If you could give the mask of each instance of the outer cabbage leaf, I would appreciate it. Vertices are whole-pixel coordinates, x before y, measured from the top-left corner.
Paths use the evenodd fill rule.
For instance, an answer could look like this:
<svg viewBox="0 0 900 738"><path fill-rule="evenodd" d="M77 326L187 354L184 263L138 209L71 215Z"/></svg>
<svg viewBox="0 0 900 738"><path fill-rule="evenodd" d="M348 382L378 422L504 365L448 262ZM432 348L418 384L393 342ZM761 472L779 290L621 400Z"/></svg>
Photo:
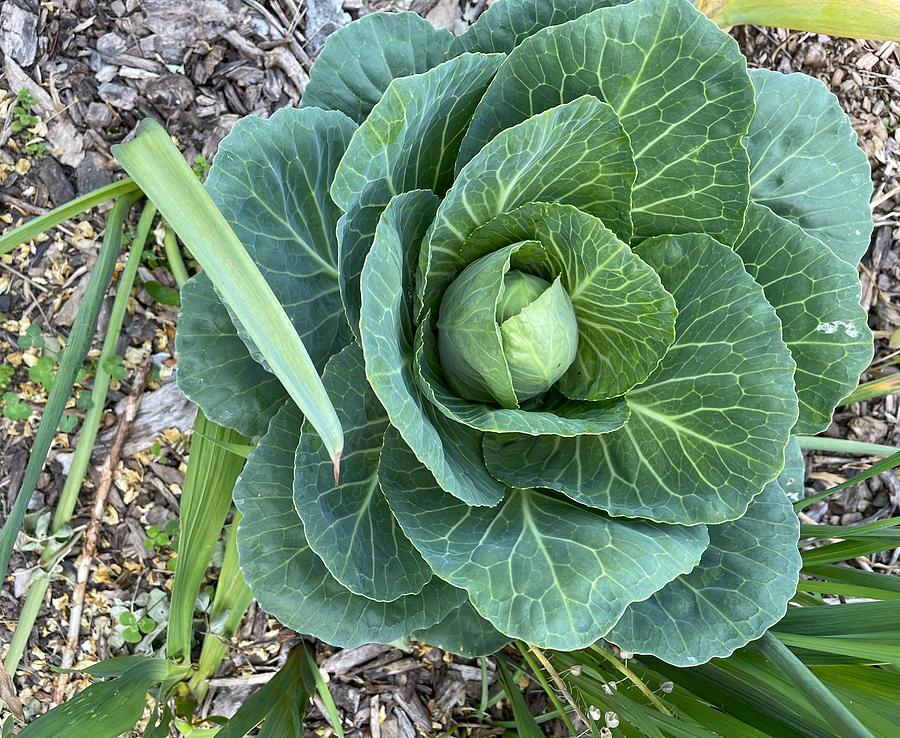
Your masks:
<svg viewBox="0 0 900 738"><path fill-rule="evenodd" d="M747 154L740 141L747 132L754 109L753 93L744 58L735 42L685 0L636 0L627 4L598 10L565 24L545 29L522 42L509 56L478 107L460 153L461 165L473 157L499 132L549 108L589 93L612 105L631 140L638 172L633 192L634 235L642 237L675 233L705 232L731 244L739 232L749 192ZM601 214L607 226L623 235Z"/></svg>
<svg viewBox="0 0 900 738"><path fill-rule="evenodd" d="M269 430L251 454L234 490L235 502L242 515L238 531L238 548L243 574L261 607L291 629L313 636L333 645L348 648L371 642L390 642L415 630L432 626L465 601L465 593L435 578L419 594L405 596L391 602L378 602L352 593L338 583L308 545L302 523L293 506L294 454L299 439L302 415L289 401L272 419Z"/></svg>
<svg viewBox="0 0 900 738"><path fill-rule="evenodd" d="M440 623L414 633L413 638L468 658L493 654L508 644L512 640L498 631L486 620L480 616L468 600L451 612Z"/></svg>
<svg viewBox="0 0 900 738"><path fill-rule="evenodd" d="M485 457L490 472L512 486L542 486L561 491L581 502L618 515L684 524L725 522L742 516L753 497L784 468L784 451L799 413L792 378L795 365L781 337L781 325L771 305L732 249L700 234L652 238L639 247L638 254L656 269L664 287L671 292L679 309L675 341L655 374L626 397L633 413L623 429L604 435L561 440L552 446L525 437L492 435L485 438Z"/></svg>
<svg viewBox="0 0 900 738"><path fill-rule="evenodd" d="M651 654L677 666L694 666L715 657L724 657L760 636L783 617L796 588L801 562L798 549L799 521L789 501L777 482L772 482L751 503L745 515L738 520L709 528L710 544L697 567L687 574L679 577L646 600L631 605L606 638L627 651Z"/></svg>
<svg viewBox="0 0 900 738"><path fill-rule="evenodd" d="M804 455L796 436L792 436L786 451L785 466L777 479L778 483L793 503L805 497L805 483L806 469Z"/></svg>
<svg viewBox="0 0 900 738"><path fill-rule="evenodd" d="M253 359L234 326L229 314L206 275L201 273L191 278L181 290L181 302L176 339L177 379L179 388L194 402L202 408L207 417L219 424L236 430L246 436L256 436L265 433L272 416L289 396L278 379Z"/></svg>
<svg viewBox="0 0 900 738"><path fill-rule="evenodd" d="M504 488L485 469L481 449L481 434L465 426L447 419L422 397L417 387L412 367L413 349L412 323L408 303L411 298L415 249L435 213L438 199L431 192L419 190L401 194L392 199L380 221L362 273L361 340L369 382L385 409L392 423L414 450L416 457L432 471L443 489L473 505L494 505L502 499Z"/></svg>
<svg viewBox="0 0 900 738"><path fill-rule="evenodd" d="M448 30L434 28L431 23L413 12L393 13L375 12L356 20L331 34L313 66L301 100L301 107L316 107L328 110L339 110L359 124L363 122L381 98L393 79L425 72L442 62L454 38Z"/></svg>
<svg viewBox="0 0 900 738"><path fill-rule="evenodd" d="M323 383L337 411L344 433L345 443L340 483L335 485L333 466L327 450L311 424L304 422L295 458L294 504L302 520L309 545L339 582L353 592L375 600L392 601L404 595L419 593L432 576L431 570L399 528L379 487L377 476L382 441L388 418L366 379L361 349L354 342L329 360L323 376Z"/></svg>
<svg viewBox="0 0 900 738"><path fill-rule="evenodd" d="M439 577L468 590L474 608L501 632L543 647L570 650L587 646L609 631L629 603L644 599L679 575L695 567L709 540L704 526L685 527L608 518L597 511L549 496L537 490L508 490L504 501L494 508L470 507L440 489L426 468L416 463L416 458L393 428L387 430L379 475L386 496L404 531Z"/></svg>
<svg viewBox="0 0 900 738"><path fill-rule="evenodd" d="M734 248L742 259L748 271L763 288L767 299L774 307L782 323L784 339L797 365L794 378L800 405L800 414L794 433L814 434L825 430L830 423L836 405L856 387L861 373L868 367L873 355L873 338L867 323L867 314L860 304L860 287L856 267L844 262L818 240L793 223L778 216L764 206L751 203L747 212L744 228Z"/></svg>
<svg viewBox="0 0 900 738"><path fill-rule="evenodd" d="M508 52L533 34L549 26L557 25L576 18L599 8L620 4L630 0L504 0L489 7L468 30L454 40L451 46L451 53L457 54L465 51Z"/></svg>
<svg viewBox="0 0 900 738"><path fill-rule="evenodd" d="M868 248L873 225L869 203L872 190L870 167L866 156L857 143L857 136L837 99L820 81L803 74L785 74L759 69L750 72L756 95L756 111L746 143L751 163L751 198L795 223L830 247L833 252L855 267Z"/></svg>
<svg viewBox="0 0 900 738"><path fill-rule="evenodd" d="M440 196L450 186L458 149L475 107L502 60L502 55L463 54L424 73L394 80L355 134L335 174L330 194L345 212L339 223L341 292L349 323L354 331L358 330L360 304L359 277L381 214L393 195L416 189L430 189Z"/></svg>

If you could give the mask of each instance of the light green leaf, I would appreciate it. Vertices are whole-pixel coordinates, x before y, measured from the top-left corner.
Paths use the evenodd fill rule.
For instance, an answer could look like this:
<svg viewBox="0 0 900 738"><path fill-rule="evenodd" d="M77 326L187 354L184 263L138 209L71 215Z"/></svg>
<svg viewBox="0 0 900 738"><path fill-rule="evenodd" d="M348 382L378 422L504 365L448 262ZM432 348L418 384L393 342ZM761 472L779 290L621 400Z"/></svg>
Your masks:
<svg viewBox="0 0 900 738"><path fill-rule="evenodd" d="M549 26L557 25L576 18L599 8L620 4L630 0L504 0L489 7L467 31L455 39L451 47L451 54L466 51L499 52L509 52L528 37Z"/></svg>
<svg viewBox="0 0 900 738"><path fill-rule="evenodd" d="M359 287L360 274L382 212L394 195L416 189L429 189L441 196L450 185L458 149L475 107L502 60L502 55L464 54L423 73L394 80L353 137L331 185L331 196L345 212L338 227L341 290L351 328L358 330L360 304Z"/></svg>
<svg viewBox="0 0 900 738"><path fill-rule="evenodd" d="M329 361L323 376L323 382L337 410L345 435L345 461L339 485L335 484L332 466L326 450L310 424L303 424L294 467L294 504L302 520L309 545L339 582L350 591L373 600L392 601L404 595L419 593L432 576L431 570L399 528L378 485L377 472L382 440L389 419L366 379L362 354L356 343L346 347Z"/></svg>
<svg viewBox="0 0 900 738"><path fill-rule="evenodd" d="M536 239L544 247L542 252L528 251L513 259L515 267L550 280L559 275L575 310L580 338L578 353L573 365L559 383L561 391L571 398L597 400L618 397L647 378L656 368L674 339L676 308L671 295L663 288L655 271L637 256L596 218L570 206L532 202L509 213L500 215L474 232L466 242L466 251L474 253L485 252L505 243Z"/></svg>
<svg viewBox="0 0 900 738"><path fill-rule="evenodd" d="M376 12L364 16L332 33L314 63L301 100L301 107L316 107L328 110L339 110L360 125L380 99L393 79L424 72L436 66L442 61L453 40L452 33L443 29L438 29L419 15L409 12L394 13Z"/></svg>
<svg viewBox="0 0 900 738"><path fill-rule="evenodd" d="M641 601L679 575L692 570L709 542L705 526L684 527L608 518L597 511L549 496L537 490L510 490L497 508L473 508L442 491L392 427L386 434L379 475L386 496L400 524L439 577L468 590L473 606L501 632L543 647L567 650L585 647L606 633L630 602Z"/></svg>
<svg viewBox="0 0 900 738"><path fill-rule="evenodd" d="M412 273L415 250L437 207L437 199L430 191L414 191L394 197L382 217L362 273L362 313L360 323L367 378L391 420L420 460L432 471L444 489L470 504L494 505L502 498L504 487L488 474L482 458L480 434L445 418L420 395L412 370L413 340L408 300L412 290Z"/></svg>
<svg viewBox="0 0 900 738"><path fill-rule="evenodd" d="M653 655L676 666L693 666L717 657L722 658L760 636L783 617L796 588L801 563L798 550L799 522L784 492L777 482L771 482L751 503L745 516L736 521L709 527L710 544L697 567L689 573L679 577L646 600L631 605L606 638L628 652Z"/></svg>
<svg viewBox="0 0 900 738"><path fill-rule="evenodd" d="M796 436L792 436L786 450L785 466L777 479L778 483L793 503L805 497L805 484L806 468L802 449Z"/></svg>
<svg viewBox="0 0 900 738"><path fill-rule="evenodd" d="M493 654L508 644L511 639L498 631L486 620L482 618L467 599L463 604L449 613L440 623L414 633L413 638L458 655L471 658Z"/></svg>
<svg viewBox="0 0 900 738"><path fill-rule="evenodd" d="M238 531L238 546L243 574L254 595L264 610L295 631L313 636L333 645L347 648L370 642L389 642L410 632L437 623L465 599L464 593L435 578L418 594L405 596L388 603L374 601L352 593L338 583L308 545L302 523L293 506L294 455L299 440L302 416L289 401L272 419L269 430L251 455L234 491L235 502L242 515Z"/></svg>
<svg viewBox="0 0 900 738"><path fill-rule="evenodd" d="M272 416L284 403L289 395L275 376L253 359L207 276L201 272L190 279L181 290L182 306L178 319L176 339L177 379L179 387L189 399L201 407L208 418L223 426L234 429L247 436L258 436L265 432Z"/></svg>
<svg viewBox="0 0 900 738"><path fill-rule="evenodd" d="M705 232L731 244L737 236L748 197L748 157L740 141L747 132L754 109L753 93L744 58L735 42L685 0L636 0L627 4L601 9L564 24L541 31L521 43L510 55L480 103L460 153L461 164L469 160L497 134L541 111L587 94L611 104L631 139L638 177L633 190L634 235L642 237L675 233ZM624 237L602 214L598 214L617 235Z"/></svg>
<svg viewBox="0 0 900 738"><path fill-rule="evenodd" d="M871 172L866 154L859 148L857 135L835 96L819 81L804 74L784 74L758 68L750 73L756 93L756 110L746 142L751 164L751 198L779 215L792 221L823 242L841 258L855 266L867 250L873 225L869 201L872 193Z"/></svg>
<svg viewBox="0 0 900 738"><path fill-rule="evenodd" d="M288 314L318 371L322 370L328 358L345 345L351 337L343 312L337 278L337 243L335 228L341 213L329 195L327 183L331 181L356 126L340 112L283 108L266 120L251 115L239 120L220 145L205 186ZM266 362L238 321L236 326L254 358L266 367ZM191 351L190 344L181 347L183 352Z"/></svg>
<svg viewBox="0 0 900 738"><path fill-rule="evenodd" d="M815 434L827 429L835 408L857 385L860 374L868 367L873 355L873 338L867 323L867 312L860 306L861 290L856 268L836 256L831 250L791 221L783 219L764 206L751 203L747 211L744 228L734 248L741 257L748 271L763 288L767 299L775 308L783 327L783 336L797 365L794 378L800 405L800 415L794 433Z"/></svg>
<svg viewBox="0 0 900 738"><path fill-rule="evenodd" d="M638 516L669 523L717 523L741 517L753 497L783 469L785 449L798 414L792 379L795 364L781 338L781 324L762 291L744 269L739 257L730 249L704 235L681 235L648 240L637 253L658 271L664 287L671 292L679 309L675 341L654 376L626 397L633 413L623 429L605 435L563 439L550 450L545 443L524 437L492 435L485 438L485 457L492 474L514 486L542 486L561 491L583 503L602 508L614 515Z"/></svg>
<svg viewBox="0 0 900 738"><path fill-rule="evenodd" d="M464 166L441 204L420 256L419 277L425 309L434 309L448 284L477 256L468 248L467 239L476 229L498 215L530 202L541 201L572 205L599 218L622 238L629 239L631 235L631 187L636 173L628 138L611 107L591 97L584 97L545 111L499 133Z"/></svg>

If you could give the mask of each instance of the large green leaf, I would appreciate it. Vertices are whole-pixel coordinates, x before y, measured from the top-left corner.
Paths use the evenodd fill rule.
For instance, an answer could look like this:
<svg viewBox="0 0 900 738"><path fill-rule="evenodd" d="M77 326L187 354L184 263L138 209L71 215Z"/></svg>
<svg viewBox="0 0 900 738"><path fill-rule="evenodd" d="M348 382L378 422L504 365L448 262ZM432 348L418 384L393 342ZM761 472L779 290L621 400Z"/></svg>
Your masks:
<svg viewBox="0 0 900 738"><path fill-rule="evenodd" d="M382 441L388 418L366 379L362 354L356 343L346 347L329 361L322 380L335 406L344 431L345 447L344 462L339 484L335 483L332 464L320 438L309 423L304 422L295 458L294 504L302 520L309 545L339 582L352 592L378 601L392 601L404 595L419 593L432 576L431 570L400 529L389 508L376 478Z"/></svg>
<svg viewBox="0 0 900 738"><path fill-rule="evenodd" d="M511 639L498 631L486 620L482 618L468 600L452 611L440 622L428 628L415 632L413 638L462 656L469 658L493 654L508 644Z"/></svg>
<svg viewBox="0 0 900 738"><path fill-rule="evenodd" d="M576 361L560 381L561 392L574 399L601 400L619 396L646 379L656 368L674 339L676 308L671 295L663 288L655 271L638 257L595 217L570 206L544 203L531 203L497 217L475 231L465 243L467 253L487 252L503 244L536 239L544 248L540 251L530 250L517 254L514 263L516 268L550 280L559 275L573 306L578 321L579 345Z"/></svg>
<svg viewBox="0 0 900 738"><path fill-rule="evenodd" d="M464 51L508 52L531 35L549 26L556 25L574 19L599 8L620 4L630 0L505 0L495 3L483 13L467 31L455 39L451 47L451 53L460 53Z"/></svg>
<svg viewBox="0 0 900 738"><path fill-rule="evenodd" d="M284 403L289 395L277 378L252 358L208 277L202 272L191 278L181 290L181 302L176 339L177 373L178 386L188 398L201 407L210 420L248 436L257 436L265 432L272 416Z"/></svg>
<svg viewBox="0 0 900 738"><path fill-rule="evenodd" d="M693 666L717 657L725 657L763 633L782 618L795 591L801 563L798 548L799 522L786 495L777 482L771 482L751 503L745 515L738 520L709 528L710 544L697 567L668 584L645 601L630 605L606 638L627 651L653 655L677 666Z"/></svg>
<svg viewBox="0 0 900 738"><path fill-rule="evenodd" d="M205 187L286 311L317 369L321 372L328 358L347 343L351 335L344 317L338 284L336 225L341 214L327 188L356 128L343 113L312 108L304 110L286 108L276 111L268 121L252 115L239 120L219 147ZM265 366L264 359L238 321L234 323L254 358ZM182 342L181 353L193 351L191 344Z"/></svg>
<svg viewBox="0 0 900 738"><path fill-rule="evenodd" d="M655 374L643 385L626 396L633 414L622 430L603 435L561 440L550 447L539 439L493 435L485 438L485 457L492 474L514 486L543 486L562 491L579 501L621 515L678 523L717 523L741 517L750 502L783 468L786 448L798 412L792 379L795 364L781 338L781 325L771 305L732 250L703 235L681 235L647 240L637 252L658 271L664 287L672 293L679 310L675 341Z"/></svg>
<svg viewBox="0 0 900 738"><path fill-rule="evenodd" d="M818 80L803 74L785 74L759 69L750 72L756 95L756 111L746 143L751 163L751 198L781 216L794 222L830 247L834 253L855 266L868 248L873 225L869 202L872 191L870 167L866 156L857 143L857 136L836 97Z"/></svg>
<svg viewBox="0 0 900 738"><path fill-rule="evenodd" d="M408 300L412 290L415 249L437 209L437 198L430 191L414 191L399 195L392 199L381 219L362 273L362 290L361 339L369 382L385 409L391 421L414 451L419 460L431 470L443 489L471 504L495 505L503 496L503 486L490 476L484 466L481 450L481 434L446 418L421 396L412 370L413 340Z"/></svg>
<svg viewBox="0 0 900 738"><path fill-rule="evenodd" d="M775 308L783 327L783 336L797 365L794 378L801 411L794 433L815 434L827 429L836 405L856 387L861 373L868 367L873 355L873 339L867 323L867 314L860 304L860 287L856 268L838 257L818 240L790 221L778 216L765 206L751 203L747 211L744 228L735 246L748 271L763 288L767 299Z"/></svg>
<svg viewBox="0 0 900 738"><path fill-rule="evenodd" d="M779 484L791 501L795 502L805 497L805 483L806 471L804 455L796 436L792 436L786 450L785 466L777 480Z"/></svg>
<svg viewBox="0 0 900 738"><path fill-rule="evenodd" d="M235 502L242 515L238 532L238 546L243 574L254 595L263 609L297 632L308 634L334 645L348 648L371 642L389 642L410 632L437 623L465 599L464 593L435 578L419 594L405 596L391 602L378 602L352 593L338 583L308 545L302 523L293 506L294 459L303 417L290 401L272 419L269 430L252 453L234 491Z"/></svg>
<svg viewBox="0 0 900 738"><path fill-rule="evenodd" d="M627 240L631 234L631 187L636 173L628 138L612 109L594 98L585 96L572 102L549 109L499 133L462 168L439 209L422 251L419 267L421 297L426 308L433 310L447 285L474 259L466 243L473 231L498 215L530 202L541 201L572 205L599 218L619 236Z"/></svg>
<svg viewBox="0 0 900 738"><path fill-rule="evenodd" d="M709 542L705 526L684 527L608 518L597 511L533 490L510 490L501 504L493 508L471 507L441 490L428 470L420 464L393 427L386 434L379 475L385 495L405 532L439 576L468 591L474 608L501 632L543 647L568 650L585 647L606 633L630 602L641 601L679 575L692 570Z"/></svg>
<svg viewBox="0 0 900 738"><path fill-rule="evenodd" d="M438 30L418 14L408 12L394 13L376 12L364 16L331 34L313 66L301 100L301 107L316 107L328 110L339 110L361 125L393 79L424 72L441 63L453 40L452 34L442 29Z"/></svg>
<svg viewBox="0 0 900 738"><path fill-rule="evenodd" d="M480 103L460 153L460 162L468 161L498 133L539 112L589 93L612 105L631 140L638 172L633 192L634 233L641 237L677 233L704 232L730 243L737 237L748 196L748 158L740 139L747 133L754 108L753 92L745 61L736 43L685 0L635 0L629 4L601 9L565 24L540 31L520 44L510 55Z"/></svg>
<svg viewBox="0 0 900 738"><path fill-rule="evenodd" d="M353 137L331 185L331 195L345 213L339 224L341 290L349 321L354 330L358 329L360 304L359 285L360 274L382 212L394 195L416 189L430 189L440 196L449 187L460 143L475 108L502 60L502 55L464 54L423 73L394 80Z"/></svg>

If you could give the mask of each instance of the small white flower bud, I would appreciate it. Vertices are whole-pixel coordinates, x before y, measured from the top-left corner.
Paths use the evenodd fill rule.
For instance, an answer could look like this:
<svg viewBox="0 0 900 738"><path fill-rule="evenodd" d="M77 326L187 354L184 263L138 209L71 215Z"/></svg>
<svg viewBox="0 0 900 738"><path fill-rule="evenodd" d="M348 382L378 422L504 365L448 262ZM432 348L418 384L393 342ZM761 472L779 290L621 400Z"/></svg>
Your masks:
<svg viewBox="0 0 900 738"><path fill-rule="evenodd" d="M595 705L590 705L588 711L590 718L595 721L599 721L601 719L602 715L601 711Z"/></svg>
<svg viewBox="0 0 900 738"><path fill-rule="evenodd" d="M619 726L619 719L618 714L612 711L607 711L604 716L604 721L607 727L613 729Z"/></svg>
<svg viewBox="0 0 900 738"><path fill-rule="evenodd" d="M675 684L671 681L663 681L660 686L660 690L665 694L671 694L674 689Z"/></svg>

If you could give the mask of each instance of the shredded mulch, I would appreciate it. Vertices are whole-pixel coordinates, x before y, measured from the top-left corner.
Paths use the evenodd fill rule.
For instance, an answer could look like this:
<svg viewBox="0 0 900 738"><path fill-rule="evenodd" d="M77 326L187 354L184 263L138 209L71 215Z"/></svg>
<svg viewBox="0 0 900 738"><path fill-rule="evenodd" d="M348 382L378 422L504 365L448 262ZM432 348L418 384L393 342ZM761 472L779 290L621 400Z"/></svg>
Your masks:
<svg viewBox="0 0 900 738"><path fill-rule="evenodd" d="M0 228L4 230L114 179L119 171L108 150L146 116L158 119L176 139L190 162L210 161L220 140L241 115L264 115L300 100L312 61L328 33L374 9L413 10L458 33L484 9L485 0L402 0L378 2L327 0L65 0L54 5L31 0L5 0L0 9ZM103 517L74 660L79 665L118 655L158 652L163 643L175 542L149 533L176 519L193 411L174 386L172 353L177 310L152 298L146 284L174 288L156 235L148 243L119 346L125 372L111 387L101 439L71 529L63 532L72 545L51 585L13 686L28 717L44 712L52 700L57 677L51 669L63 655L77 560L101 468L136 374L150 356L157 367L143 393L142 406L116 469ZM827 84L847 111L873 166L875 234L861 269L863 296L876 337L876 360L869 379L895 372L900 345L900 44L849 41L775 29L739 28L733 33L752 66L811 74ZM0 257L0 368L1 393L14 391L27 418L0 417L0 518L5 516L15 496L46 396L46 364L64 344L99 246L104 213L95 211ZM481 711L483 673L494 684L494 664L455 658L434 648L371 646L338 652L316 643L318 659L328 678L348 736L387 738L437 734L455 726L459 735L488 736L503 732L491 723L510 716L505 704ZM280 666L297 637L253 605L199 713L228 716ZM36 557L46 540L49 516L62 488L78 429L58 435L49 465L41 476L13 562L12 574L0 591L0 645L9 641ZM894 515L900 505L900 480L886 472L807 512L807 522L850 524ZM900 445L896 395L840 408L828 436ZM853 476L867 461L817 453L808 455L808 488L818 490ZM36 102L37 121L16 132L17 96L24 87ZM890 554L856 560L858 567L896 572L900 549ZM155 625L136 639L119 621L123 611L150 618ZM320 704L308 714L310 735L331 733ZM542 692L532 684L527 694L535 712L548 708ZM39 329L43 348L24 338ZM84 416L73 397L70 413ZM109 300L101 316L101 330L108 316ZM75 679L70 690L88 683Z"/></svg>

